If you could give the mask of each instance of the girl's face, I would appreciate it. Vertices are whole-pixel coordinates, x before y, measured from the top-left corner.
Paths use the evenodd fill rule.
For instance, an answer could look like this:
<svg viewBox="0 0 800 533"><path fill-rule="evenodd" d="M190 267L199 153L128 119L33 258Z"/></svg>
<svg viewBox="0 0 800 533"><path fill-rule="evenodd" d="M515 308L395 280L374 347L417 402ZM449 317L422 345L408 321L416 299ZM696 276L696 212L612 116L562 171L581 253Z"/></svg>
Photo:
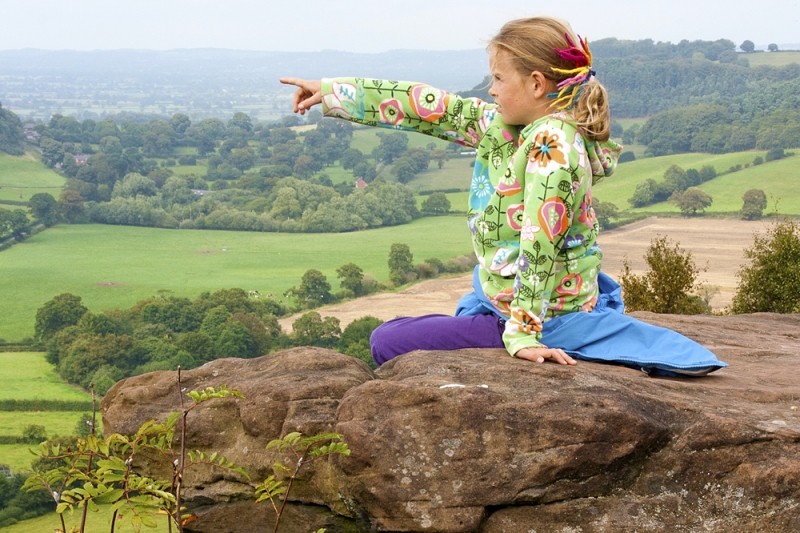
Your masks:
<svg viewBox="0 0 800 533"><path fill-rule="evenodd" d="M547 114L548 100L545 95L547 90L543 87L543 76L535 72L528 76L523 75L514 67L511 54L508 50L498 47L491 47L489 64L493 82L488 92L493 97L504 122L510 125L527 125Z"/></svg>

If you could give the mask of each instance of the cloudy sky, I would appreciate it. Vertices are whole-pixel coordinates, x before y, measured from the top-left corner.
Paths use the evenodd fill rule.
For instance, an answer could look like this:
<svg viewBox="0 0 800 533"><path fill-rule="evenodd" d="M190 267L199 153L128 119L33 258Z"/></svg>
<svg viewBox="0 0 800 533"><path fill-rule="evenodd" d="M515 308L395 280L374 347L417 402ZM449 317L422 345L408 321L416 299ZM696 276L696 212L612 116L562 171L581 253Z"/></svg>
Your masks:
<svg viewBox="0 0 800 533"><path fill-rule="evenodd" d="M327 49L355 52L380 52L393 49L426 49L449 50L481 48L505 21L525 16L548 14L568 19L578 33L593 40L609 37L671 41L728 38L739 44L747 38L758 45L800 43L800 0L596 0L572 0L557 2L526 0L355 0L343 1L237 0L0 0L0 50L28 48L82 50L132 48L144 49L219 48L277 51L316 51Z"/></svg>

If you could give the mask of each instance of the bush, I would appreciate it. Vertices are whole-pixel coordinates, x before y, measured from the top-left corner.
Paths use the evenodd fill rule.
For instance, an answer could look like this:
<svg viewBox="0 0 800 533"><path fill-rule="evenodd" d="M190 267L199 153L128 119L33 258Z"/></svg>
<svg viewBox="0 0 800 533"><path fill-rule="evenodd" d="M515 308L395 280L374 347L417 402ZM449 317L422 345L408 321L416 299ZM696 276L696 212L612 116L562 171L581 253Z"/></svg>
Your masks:
<svg viewBox="0 0 800 533"><path fill-rule="evenodd" d="M26 443L33 444L38 444L46 440L47 440L47 433L45 427L41 425L32 424L27 426L23 429L22 435L23 439Z"/></svg>
<svg viewBox="0 0 800 533"><path fill-rule="evenodd" d="M340 337L338 347L340 352L360 359L368 364L373 370L377 366L372 358L370 344L369 340L372 333L383 321L371 316L365 316L352 322L345 328Z"/></svg>
<svg viewBox="0 0 800 533"><path fill-rule="evenodd" d="M646 311L671 314L700 314L707 310L702 299L689 293L699 289L696 279L699 272L694 263L691 253L680 248L678 243L674 243L666 237L655 237L644 257L651 270L641 275L632 274L627 257L623 259L623 270L620 281L627 311Z"/></svg>
<svg viewBox="0 0 800 533"><path fill-rule="evenodd" d="M768 229L765 235L755 234L753 247L744 250L745 257L750 260L750 264L742 266L738 272L739 282L732 304L732 312L737 313L770 312L783 313L800 313L800 225L793 220L784 219Z"/></svg>
<svg viewBox="0 0 800 533"><path fill-rule="evenodd" d="M753 161L753 165L760 165L764 163L764 158L761 156L756 156Z"/></svg>
<svg viewBox="0 0 800 533"><path fill-rule="evenodd" d="M767 206L767 200L765 192L763 190L755 189L749 189L743 196L743 205L740 214L741 218L745 220L755 220L760 219L763 215L763 211Z"/></svg>
<svg viewBox="0 0 800 533"><path fill-rule="evenodd" d="M773 148L767 152L765 159L767 163L768 162L781 159L787 156L786 155L783 148Z"/></svg>
<svg viewBox="0 0 800 533"><path fill-rule="evenodd" d="M193 166L197 164L197 157L194 155L183 155L178 158L178 163L183 166Z"/></svg>
<svg viewBox="0 0 800 533"><path fill-rule="evenodd" d="M622 152L618 158L618 162L619 164L636 160L636 155L632 152L628 151L626 152Z"/></svg>

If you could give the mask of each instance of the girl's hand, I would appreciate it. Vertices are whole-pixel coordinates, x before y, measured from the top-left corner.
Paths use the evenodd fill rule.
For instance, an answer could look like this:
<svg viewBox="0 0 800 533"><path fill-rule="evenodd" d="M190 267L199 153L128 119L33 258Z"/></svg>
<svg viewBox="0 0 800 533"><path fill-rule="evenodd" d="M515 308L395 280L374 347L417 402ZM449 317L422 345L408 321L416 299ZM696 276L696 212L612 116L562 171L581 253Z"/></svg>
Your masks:
<svg viewBox="0 0 800 533"><path fill-rule="evenodd" d="M515 353L515 357L525 359L536 362L542 363L547 359L551 359L563 365L571 365L573 366L577 364L576 360L567 355L565 351L561 349L551 349L544 346L534 348L525 348L520 350Z"/></svg>
<svg viewBox="0 0 800 533"><path fill-rule="evenodd" d="M284 84L293 85L298 87L293 96L293 111L302 115L311 107L321 102L321 80L305 80L297 78L280 78L280 82Z"/></svg>

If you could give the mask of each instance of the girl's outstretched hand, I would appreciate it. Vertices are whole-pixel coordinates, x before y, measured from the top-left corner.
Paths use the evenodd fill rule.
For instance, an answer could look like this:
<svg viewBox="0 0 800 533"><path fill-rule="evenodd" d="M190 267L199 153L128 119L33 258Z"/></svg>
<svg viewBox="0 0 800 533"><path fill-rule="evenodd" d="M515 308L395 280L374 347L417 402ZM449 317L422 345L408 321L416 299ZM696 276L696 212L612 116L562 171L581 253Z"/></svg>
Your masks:
<svg viewBox="0 0 800 533"><path fill-rule="evenodd" d="M515 357L525 359L536 362L541 363L547 359L551 359L563 365L576 365L578 362L568 355L561 349L553 349L543 346L535 348L525 348L520 350L515 353Z"/></svg>
<svg viewBox="0 0 800 533"><path fill-rule="evenodd" d="M284 84L293 85L298 87L293 96L293 111L302 115L311 107L321 102L321 80L307 80L296 78L280 78L280 82Z"/></svg>

